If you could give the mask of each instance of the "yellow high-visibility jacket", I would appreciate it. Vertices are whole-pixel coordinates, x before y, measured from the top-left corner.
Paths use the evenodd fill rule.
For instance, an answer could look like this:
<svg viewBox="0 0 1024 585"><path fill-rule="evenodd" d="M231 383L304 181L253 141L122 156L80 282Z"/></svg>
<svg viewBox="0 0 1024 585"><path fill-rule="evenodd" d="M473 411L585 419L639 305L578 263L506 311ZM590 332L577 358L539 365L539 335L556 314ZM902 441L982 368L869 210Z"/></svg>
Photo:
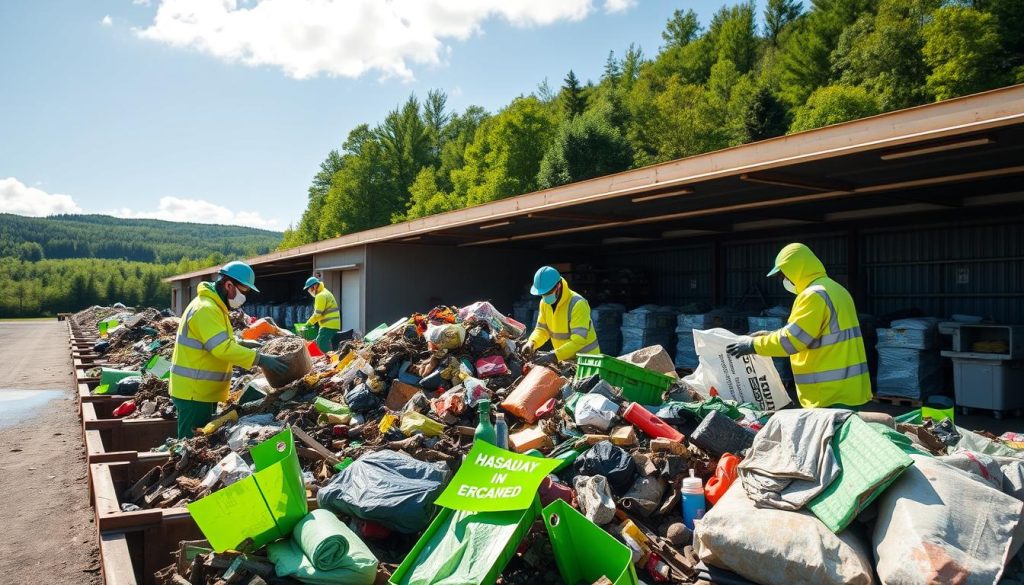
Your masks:
<svg viewBox="0 0 1024 585"><path fill-rule="evenodd" d="M754 338L754 349L759 356L790 357L800 403L804 408L827 407L834 405L859 406L871 400L871 387L867 359L856 310L852 297L846 289L828 277L823 265L810 249L801 244L791 244L782 250L779 265L784 275L794 283L798 293L786 326L767 335Z"/></svg>
<svg viewBox="0 0 1024 585"><path fill-rule="evenodd" d="M562 294L555 306L540 301L538 322L529 339L532 346L537 349L550 339L557 357L561 361L572 359L579 353L600 353L596 332L593 326L589 303L581 296L570 289L566 281L562 279Z"/></svg>
<svg viewBox="0 0 1024 585"><path fill-rule="evenodd" d="M308 320L307 325L319 324L320 327L325 328L339 330L341 329L341 321L340 310L334 296L326 287L323 283L320 283L314 299L314 312Z"/></svg>
<svg viewBox="0 0 1024 585"><path fill-rule="evenodd" d="M174 398L204 402L220 402L226 400L229 394L232 367L237 366L248 369L253 367L257 354L255 350L243 347L235 341L233 329L229 320L228 309L217 293L212 282L199 283L197 297L186 307L179 325L170 371L169 394Z"/></svg>

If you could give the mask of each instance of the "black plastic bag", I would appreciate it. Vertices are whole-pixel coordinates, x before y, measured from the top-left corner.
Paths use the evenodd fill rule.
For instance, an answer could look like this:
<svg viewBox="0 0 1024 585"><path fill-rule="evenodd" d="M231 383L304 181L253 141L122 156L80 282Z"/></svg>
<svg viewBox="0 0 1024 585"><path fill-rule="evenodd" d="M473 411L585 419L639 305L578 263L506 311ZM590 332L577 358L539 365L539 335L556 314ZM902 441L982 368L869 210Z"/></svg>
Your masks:
<svg viewBox="0 0 1024 585"><path fill-rule="evenodd" d="M402 452L384 450L362 456L332 479L328 485L319 490L317 497L319 507L343 514L379 523L395 531L410 534L418 532L427 527L433 512L433 503L443 490L449 478L448 467L442 463L428 463L417 460Z"/></svg>
<svg viewBox="0 0 1024 585"><path fill-rule="evenodd" d="M465 345L474 356L480 356L489 350L493 348L494 344L493 338L488 330L480 326L476 326L469 330L466 338Z"/></svg>
<svg viewBox="0 0 1024 585"><path fill-rule="evenodd" d="M365 383L361 383L356 385L345 394L345 402L353 412L360 413L366 413L374 411L380 408L382 404L380 397L373 393Z"/></svg>
<svg viewBox="0 0 1024 585"><path fill-rule="evenodd" d="M620 497L630 490L636 478L637 472L635 463L631 455L623 449L614 445L609 441L601 441L580 456L574 463L574 468L577 474L586 476L601 475L605 476L613 492Z"/></svg>
<svg viewBox="0 0 1024 585"><path fill-rule="evenodd" d="M110 344L109 340L100 340L95 342L93 346L93 351L101 355L105 354L108 351Z"/></svg>
<svg viewBox="0 0 1024 585"><path fill-rule="evenodd" d="M443 385L449 383L441 375L442 370L438 368L428 375L422 378L419 385L425 390L430 391L436 391Z"/></svg>
<svg viewBox="0 0 1024 585"><path fill-rule="evenodd" d="M955 447L960 441L962 437L957 430L955 426L950 419L946 418L940 423L933 426L930 430L933 435L948 447Z"/></svg>
<svg viewBox="0 0 1024 585"><path fill-rule="evenodd" d="M141 376L129 376L118 381L113 388L110 388L110 394L126 396L133 396L138 392L142 382Z"/></svg>

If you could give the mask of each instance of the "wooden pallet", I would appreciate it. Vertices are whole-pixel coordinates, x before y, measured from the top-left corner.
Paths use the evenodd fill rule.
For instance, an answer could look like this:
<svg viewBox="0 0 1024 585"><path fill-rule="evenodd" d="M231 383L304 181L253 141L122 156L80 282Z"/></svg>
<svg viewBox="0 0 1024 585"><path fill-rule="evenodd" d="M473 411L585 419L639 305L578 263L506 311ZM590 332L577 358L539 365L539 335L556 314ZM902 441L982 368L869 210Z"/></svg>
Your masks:
<svg viewBox="0 0 1024 585"><path fill-rule="evenodd" d="M902 397L885 396L879 395L873 395L872 402L889 404L895 406L922 407L922 402L918 400Z"/></svg>

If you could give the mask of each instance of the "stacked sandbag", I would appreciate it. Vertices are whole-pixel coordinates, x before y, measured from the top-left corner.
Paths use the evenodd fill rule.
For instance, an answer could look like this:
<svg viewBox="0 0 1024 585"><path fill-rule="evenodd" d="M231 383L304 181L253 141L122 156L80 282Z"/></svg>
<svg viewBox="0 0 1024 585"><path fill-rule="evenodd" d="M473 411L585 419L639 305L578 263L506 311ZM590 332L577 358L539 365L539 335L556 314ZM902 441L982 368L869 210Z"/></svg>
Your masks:
<svg viewBox="0 0 1024 585"><path fill-rule="evenodd" d="M942 363L939 351L939 343L937 327L938 319L928 317L897 320L892 322L889 328L877 328L878 370L876 385L876 393L881 396L897 397L919 400L941 392L943 388Z"/></svg>
<svg viewBox="0 0 1024 585"><path fill-rule="evenodd" d="M674 351L675 343L674 327L676 318L676 312L673 308L654 305L644 305L624 314L621 328L623 344L620 352L629 353L645 347L659 345L670 352Z"/></svg>
<svg viewBox="0 0 1024 585"><path fill-rule="evenodd" d="M725 308L720 308L715 310L695 311L687 311L677 315L675 334L676 338L675 363L676 368L695 369L700 362L695 348L693 330L706 330L716 328L726 329L735 333L746 332L746 318L744 314Z"/></svg>
<svg viewBox="0 0 1024 585"><path fill-rule="evenodd" d="M592 309L591 314L593 324L602 353L609 355L619 355L623 345L622 328L625 305L610 303L604 303Z"/></svg>

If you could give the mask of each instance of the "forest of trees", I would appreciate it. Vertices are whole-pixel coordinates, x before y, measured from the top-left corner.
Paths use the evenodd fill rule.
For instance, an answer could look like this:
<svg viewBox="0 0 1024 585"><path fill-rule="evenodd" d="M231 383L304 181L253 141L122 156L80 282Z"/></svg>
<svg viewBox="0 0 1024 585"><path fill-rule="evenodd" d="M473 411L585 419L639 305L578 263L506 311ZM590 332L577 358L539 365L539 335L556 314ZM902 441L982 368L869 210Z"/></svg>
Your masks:
<svg viewBox="0 0 1024 585"><path fill-rule="evenodd" d="M262 254L274 249L281 239L281 233L242 227L181 223L153 220L124 219L98 215L60 215L40 219L0 213L0 317L30 317L74 311L96 304L114 304L165 307L170 301L169 285L161 280L171 275L196 270L237 258Z"/></svg>
<svg viewBox="0 0 1024 585"><path fill-rule="evenodd" d="M557 90L545 82L493 114L473 105L461 113L448 110L446 94L434 90L422 99L412 96L376 125L357 125L337 150L330 151L309 186L307 208L299 224L286 231L280 247L284 248L625 170L1024 81L1024 3L1020 0L812 0L807 7L797 0L768 0L760 14L752 2L725 6L703 27L693 11L677 10L667 18L662 45L653 56L632 44L620 55L609 53L600 80L584 83L570 70Z"/></svg>
<svg viewBox="0 0 1024 585"><path fill-rule="evenodd" d="M48 259L96 258L161 263L176 262L183 258L202 258L218 253L233 257L244 257L263 254L274 249L281 240L281 233L245 227L172 222L147 219L126 219L100 215L57 215L39 218L0 213L0 256L32 261Z"/></svg>

